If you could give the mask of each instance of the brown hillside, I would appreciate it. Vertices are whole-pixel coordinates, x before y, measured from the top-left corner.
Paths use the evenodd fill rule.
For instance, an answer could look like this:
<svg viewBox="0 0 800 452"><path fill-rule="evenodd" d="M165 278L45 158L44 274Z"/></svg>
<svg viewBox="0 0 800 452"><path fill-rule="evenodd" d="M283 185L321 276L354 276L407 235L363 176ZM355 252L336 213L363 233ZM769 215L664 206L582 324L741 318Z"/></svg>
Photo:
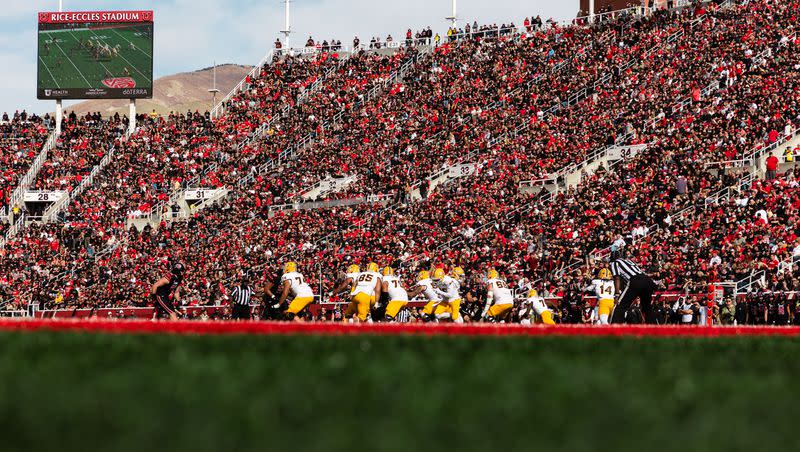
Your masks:
<svg viewBox="0 0 800 452"><path fill-rule="evenodd" d="M213 86L213 68L207 68L195 72L181 73L163 77L154 81L154 99L137 99L137 113L148 113L154 110L160 114L167 114L171 111L184 112L188 110L209 110L212 106L212 95L207 91ZM128 100L92 100L65 107L65 111L74 111L79 115L88 112L101 112L104 116L112 115L116 112L127 115L128 111ZM217 89L221 90L217 97L217 101L224 97L250 70L250 66L228 64L217 66Z"/></svg>

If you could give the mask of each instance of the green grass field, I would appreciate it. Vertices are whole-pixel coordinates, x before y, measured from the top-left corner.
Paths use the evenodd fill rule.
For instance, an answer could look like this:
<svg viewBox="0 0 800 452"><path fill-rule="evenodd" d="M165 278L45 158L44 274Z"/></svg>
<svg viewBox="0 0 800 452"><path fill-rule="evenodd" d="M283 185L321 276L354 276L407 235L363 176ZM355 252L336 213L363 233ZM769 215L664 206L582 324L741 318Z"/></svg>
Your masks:
<svg viewBox="0 0 800 452"><path fill-rule="evenodd" d="M3 352L0 364L0 423L3 427L2 450L225 451L240 450L361 451L455 450L460 451L514 450L615 451L686 450L715 451L799 450L797 423L800 340L780 338L650 339L538 337L534 338L231 336L112 335L38 332L0 334Z"/></svg>
<svg viewBox="0 0 800 452"><path fill-rule="evenodd" d="M130 77L134 79L138 88L148 88L152 86L152 41L148 34L152 32L139 24L123 27L99 29L68 29L48 31L39 30L38 51L39 57L38 68L39 86L43 88L105 88L101 80L113 77ZM96 58L84 43L88 42L105 44L111 48L119 46L118 56Z"/></svg>

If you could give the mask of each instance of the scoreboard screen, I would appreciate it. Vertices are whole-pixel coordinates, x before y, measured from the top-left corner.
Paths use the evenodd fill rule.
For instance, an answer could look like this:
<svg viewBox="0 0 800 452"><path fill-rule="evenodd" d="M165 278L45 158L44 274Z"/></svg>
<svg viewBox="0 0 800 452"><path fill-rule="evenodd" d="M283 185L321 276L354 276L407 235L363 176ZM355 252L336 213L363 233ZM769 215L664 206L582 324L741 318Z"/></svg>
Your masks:
<svg viewBox="0 0 800 452"><path fill-rule="evenodd" d="M37 99L121 99L152 98L153 84L153 11L105 11L101 12L39 12L38 17L38 44Z"/></svg>

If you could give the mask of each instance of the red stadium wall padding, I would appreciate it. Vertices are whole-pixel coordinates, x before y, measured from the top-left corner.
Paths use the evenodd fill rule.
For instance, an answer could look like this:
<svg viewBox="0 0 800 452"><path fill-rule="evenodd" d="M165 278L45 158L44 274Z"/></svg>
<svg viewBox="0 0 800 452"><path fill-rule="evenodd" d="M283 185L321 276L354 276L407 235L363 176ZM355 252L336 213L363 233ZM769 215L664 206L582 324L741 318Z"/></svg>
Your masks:
<svg viewBox="0 0 800 452"><path fill-rule="evenodd" d="M92 319L26 319L22 320L0 319L0 330L15 331L60 331L116 333L215 334L248 334L271 335L284 334L323 335L354 335L358 334L377 335L520 336L616 336L639 337L711 337L734 336L800 336L800 327L733 327L620 325L616 326L592 326L570 325L548 326L541 325L527 326L512 324L434 324L415 323L411 324L351 324L327 322L303 323L286 322L174 321L114 320Z"/></svg>

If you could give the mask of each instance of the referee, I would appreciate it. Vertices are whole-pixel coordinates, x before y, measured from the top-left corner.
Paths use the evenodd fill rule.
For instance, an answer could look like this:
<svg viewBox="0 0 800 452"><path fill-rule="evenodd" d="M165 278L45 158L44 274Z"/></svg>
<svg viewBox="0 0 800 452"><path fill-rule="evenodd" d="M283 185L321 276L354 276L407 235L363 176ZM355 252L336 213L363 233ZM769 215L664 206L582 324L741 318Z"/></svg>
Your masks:
<svg viewBox="0 0 800 452"><path fill-rule="evenodd" d="M638 265L629 259L624 258L618 258L611 263L611 270L614 277L615 285L618 294L620 293L618 302L613 312L611 322L613 324L624 323L626 313L635 298L639 297L641 309L645 318L645 323L656 323L654 317L651 305L652 301L652 297L656 287L656 283L647 275L642 271Z"/></svg>
<svg viewBox="0 0 800 452"><path fill-rule="evenodd" d="M253 290L249 285L247 277L246 276L241 278L239 285L233 288L230 295L232 303L232 320L251 320L251 298L253 294Z"/></svg>

